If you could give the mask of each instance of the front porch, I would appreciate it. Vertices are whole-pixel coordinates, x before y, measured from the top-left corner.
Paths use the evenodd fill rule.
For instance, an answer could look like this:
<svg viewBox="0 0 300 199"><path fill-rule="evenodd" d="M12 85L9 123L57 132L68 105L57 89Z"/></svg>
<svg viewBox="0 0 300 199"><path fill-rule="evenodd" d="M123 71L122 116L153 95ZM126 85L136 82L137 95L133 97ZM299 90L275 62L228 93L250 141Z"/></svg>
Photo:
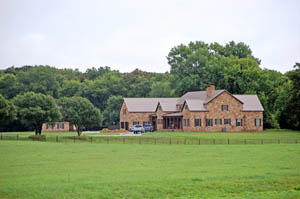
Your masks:
<svg viewBox="0 0 300 199"><path fill-rule="evenodd" d="M177 131L175 130L181 131L182 129L182 113L173 113L165 115L163 117L163 129L166 130Z"/></svg>

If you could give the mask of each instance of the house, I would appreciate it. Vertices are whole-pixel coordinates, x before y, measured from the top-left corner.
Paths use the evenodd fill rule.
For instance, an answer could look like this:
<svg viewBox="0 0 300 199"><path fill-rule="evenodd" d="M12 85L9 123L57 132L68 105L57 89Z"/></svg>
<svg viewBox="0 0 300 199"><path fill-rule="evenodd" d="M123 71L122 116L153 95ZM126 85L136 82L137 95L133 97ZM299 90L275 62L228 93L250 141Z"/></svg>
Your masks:
<svg viewBox="0 0 300 199"><path fill-rule="evenodd" d="M76 127L72 124L68 122L57 122L53 124L44 123L42 127L42 132L63 132L76 131Z"/></svg>
<svg viewBox="0 0 300 199"><path fill-rule="evenodd" d="M148 123L152 124L155 130L164 131L162 130L183 131L263 131L263 112L264 110L257 96L258 95L238 95L232 94L226 90L215 90L215 85L211 85L204 91L189 92L178 98L124 98L120 111L120 127L128 130L132 125L139 124L143 125Z"/></svg>

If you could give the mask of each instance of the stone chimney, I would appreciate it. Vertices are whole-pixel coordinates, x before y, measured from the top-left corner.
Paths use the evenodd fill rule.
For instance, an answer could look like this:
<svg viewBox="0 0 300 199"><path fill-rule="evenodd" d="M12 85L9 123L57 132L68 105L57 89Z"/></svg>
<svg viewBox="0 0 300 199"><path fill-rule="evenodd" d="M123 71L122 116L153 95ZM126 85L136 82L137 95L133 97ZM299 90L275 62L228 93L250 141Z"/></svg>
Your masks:
<svg viewBox="0 0 300 199"><path fill-rule="evenodd" d="M215 86L213 85L209 85L206 90L207 99L208 99L212 96L213 92L214 90L215 92Z"/></svg>

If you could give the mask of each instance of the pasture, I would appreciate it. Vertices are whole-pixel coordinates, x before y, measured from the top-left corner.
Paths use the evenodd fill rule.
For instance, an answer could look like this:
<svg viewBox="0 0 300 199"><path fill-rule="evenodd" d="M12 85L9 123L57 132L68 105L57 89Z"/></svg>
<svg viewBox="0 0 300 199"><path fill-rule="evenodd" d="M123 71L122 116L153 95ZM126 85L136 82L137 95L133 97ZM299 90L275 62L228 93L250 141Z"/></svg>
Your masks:
<svg viewBox="0 0 300 199"><path fill-rule="evenodd" d="M109 145L85 143L70 143L7 141L1 140L0 145L0 198L6 199L15 198L128 198L251 198L259 199L272 198L284 199L293 198L300 198L300 145L292 144L246 145L141 145L135 144L131 145L115 144Z"/></svg>

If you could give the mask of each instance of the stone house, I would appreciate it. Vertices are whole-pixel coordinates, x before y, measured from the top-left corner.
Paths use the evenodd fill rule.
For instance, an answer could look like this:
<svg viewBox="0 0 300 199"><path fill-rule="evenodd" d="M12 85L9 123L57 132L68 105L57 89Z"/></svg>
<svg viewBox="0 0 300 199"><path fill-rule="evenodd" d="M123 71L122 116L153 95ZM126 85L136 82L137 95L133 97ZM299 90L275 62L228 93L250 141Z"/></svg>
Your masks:
<svg viewBox="0 0 300 199"><path fill-rule="evenodd" d="M42 127L42 132L63 132L76 131L76 129L75 125L74 125L69 122L57 122L52 124L44 123Z"/></svg>
<svg viewBox="0 0 300 199"><path fill-rule="evenodd" d="M165 130L180 131L263 131L263 112L264 110L257 96L258 95L236 95L224 90L215 90L215 85L211 85L204 91L189 92L179 98L124 98L120 111L120 127L128 130L132 125L137 124L143 125L148 123L152 124L155 130L161 131Z"/></svg>

